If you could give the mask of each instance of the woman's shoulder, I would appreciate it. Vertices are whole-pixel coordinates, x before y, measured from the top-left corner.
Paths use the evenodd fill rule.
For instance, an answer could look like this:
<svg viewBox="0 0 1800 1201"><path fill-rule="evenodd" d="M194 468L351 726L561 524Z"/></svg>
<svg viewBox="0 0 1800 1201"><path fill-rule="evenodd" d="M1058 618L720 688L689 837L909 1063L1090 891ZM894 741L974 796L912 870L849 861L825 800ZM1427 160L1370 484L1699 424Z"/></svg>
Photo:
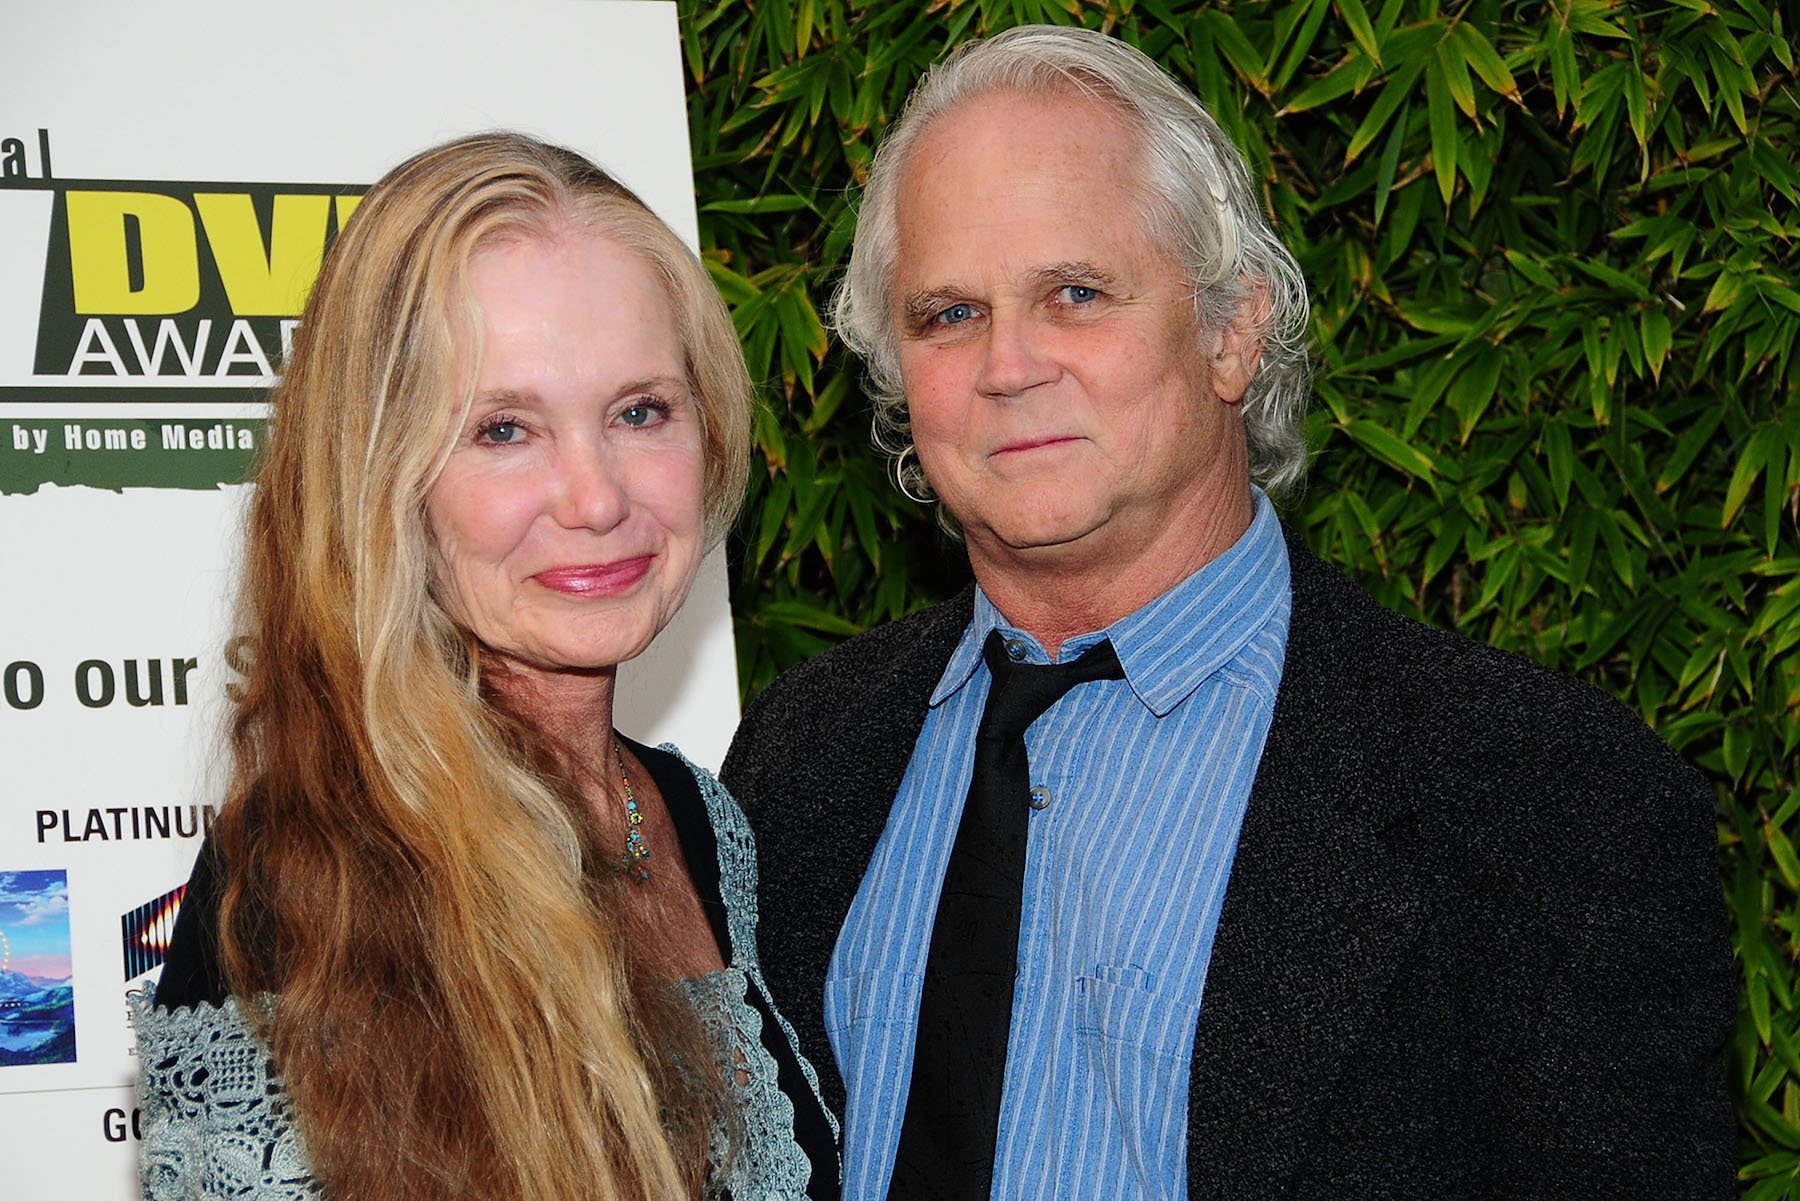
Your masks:
<svg viewBox="0 0 1800 1201"><path fill-rule="evenodd" d="M671 791L688 794L691 799L699 802L714 829L722 833L728 830L735 836L740 829L747 839L750 835L749 825L739 804L713 772L689 759L674 742L664 742L656 746L644 748L649 757L644 760L667 795Z"/></svg>
<svg viewBox="0 0 1800 1201"><path fill-rule="evenodd" d="M716 850L721 888L732 888L753 897L756 883L754 837L741 807L711 771L693 762L671 741L653 747L625 738L626 745L637 755L655 781L690 857L695 850Z"/></svg>
<svg viewBox="0 0 1800 1201"><path fill-rule="evenodd" d="M155 1007L163 1010L203 1004L221 1006L230 996L219 951L218 916L225 879L224 865L220 862L215 844L209 838L202 846L183 894L158 985L153 990Z"/></svg>
<svg viewBox="0 0 1800 1201"><path fill-rule="evenodd" d="M688 802L697 817L703 814L719 869L718 889L722 900L733 912L748 915L753 924L757 880L755 840L749 823L737 801L712 772L688 759L675 744L666 742L653 749L653 754L660 755L674 779L671 786L658 779L673 813L681 804L671 797L671 790L688 793Z"/></svg>

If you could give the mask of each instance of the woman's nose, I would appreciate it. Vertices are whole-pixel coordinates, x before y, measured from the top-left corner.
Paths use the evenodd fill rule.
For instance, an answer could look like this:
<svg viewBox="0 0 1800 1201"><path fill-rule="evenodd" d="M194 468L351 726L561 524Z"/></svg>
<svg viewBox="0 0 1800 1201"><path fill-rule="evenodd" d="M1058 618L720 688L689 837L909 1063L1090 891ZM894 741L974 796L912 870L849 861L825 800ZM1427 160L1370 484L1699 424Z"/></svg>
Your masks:
<svg viewBox="0 0 1800 1201"><path fill-rule="evenodd" d="M559 452L556 465L557 482L555 516L560 525L572 529L586 528L602 532L612 529L623 520L628 510L627 498L616 473L610 468L602 449L590 445Z"/></svg>

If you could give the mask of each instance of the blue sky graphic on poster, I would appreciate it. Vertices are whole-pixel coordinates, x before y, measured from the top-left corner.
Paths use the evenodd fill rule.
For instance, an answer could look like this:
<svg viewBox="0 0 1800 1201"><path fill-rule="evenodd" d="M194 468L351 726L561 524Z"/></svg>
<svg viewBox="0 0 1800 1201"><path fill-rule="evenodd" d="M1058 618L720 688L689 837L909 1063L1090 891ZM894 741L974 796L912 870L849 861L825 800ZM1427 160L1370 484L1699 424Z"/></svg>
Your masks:
<svg viewBox="0 0 1800 1201"><path fill-rule="evenodd" d="M0 1067L73 1062L76 1058L68 891L66 873L60 870L0 872Z"/></svg>

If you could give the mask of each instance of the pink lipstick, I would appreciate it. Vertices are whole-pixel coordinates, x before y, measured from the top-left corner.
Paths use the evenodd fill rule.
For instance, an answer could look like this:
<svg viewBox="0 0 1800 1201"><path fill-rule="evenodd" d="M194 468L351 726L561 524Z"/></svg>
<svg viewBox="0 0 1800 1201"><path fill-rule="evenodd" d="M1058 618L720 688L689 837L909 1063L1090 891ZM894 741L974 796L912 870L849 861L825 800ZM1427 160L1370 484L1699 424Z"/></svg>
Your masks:
<svg viewBox="0 0 1800 1201"><path fill-rule="evenodd" d="M645 555L610 563L576 565L547 569L530 577L545 588L578 598L597 598L617 595L631 589L647 572L654 556Z"/></svg>

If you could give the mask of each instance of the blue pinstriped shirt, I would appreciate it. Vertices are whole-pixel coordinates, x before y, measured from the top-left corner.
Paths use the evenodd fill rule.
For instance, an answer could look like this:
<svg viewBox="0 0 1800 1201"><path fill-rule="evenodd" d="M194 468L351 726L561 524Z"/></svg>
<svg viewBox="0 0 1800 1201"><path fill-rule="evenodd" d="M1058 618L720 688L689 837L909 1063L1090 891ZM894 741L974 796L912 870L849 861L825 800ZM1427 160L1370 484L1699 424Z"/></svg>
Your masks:
<svg viewBox="0 0 1800 1201"><path fill-rule="evenodd" d="M1251 528L1224 554L1140 610L1101 631L1068 640L1060 654L1065 661L1110 636L1125 670L1125 679L1082 685L1032 725L1026 735L1033 785L1049 789L1049 804L1030 814L1016 986L995 1166L993 1198L1186 1198L1186 1091L1196 1019L1241 821L1273 711L1284 655L1291 600L1286 545L1268 500L1258 491ZM846 1201L881 1198L887 1189L907 1097L923 971L936 901L973 767L973 742L991 679L980 652L988 631L997 628L1033 662L1049 661L1042 648L977 593L973 617L940 680L887 825L836 944L826 984L824 1020L847 1086L844 1163Z"/></svg>

